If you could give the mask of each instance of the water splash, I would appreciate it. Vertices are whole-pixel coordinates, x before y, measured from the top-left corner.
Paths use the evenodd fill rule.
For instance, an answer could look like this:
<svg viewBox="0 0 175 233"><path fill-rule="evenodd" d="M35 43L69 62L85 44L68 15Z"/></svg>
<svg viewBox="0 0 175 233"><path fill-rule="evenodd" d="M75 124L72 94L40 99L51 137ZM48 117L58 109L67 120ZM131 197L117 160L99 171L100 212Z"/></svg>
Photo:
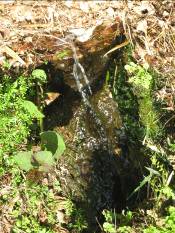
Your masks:
<svg viewBox="0 0 175 233"><path fill-rule="evenodd" d="M83 79L88 88L90 96L91 94L92 96L92 92L88 78L83 67L78 60L78 59L75 46L72 41L71 45L73 53L74 62L73 69L73 74L76 81L79 92L82 94L83 100L86 94L84 90L83 91L83 86L80 81L81 80Z"/></svg>
<svg viewBox="0 0 175 233"><path fill-rule="evenodd" d="M104 148L105 149L109 150L109 146L108 139L105 128L102 123L100 119L97 115L92 106L89 100L89 96L91 95L92 95L92 91L87 76L83 67L78 60L78 59L75 46L72 41L71 45L73 53L74 62L73 69L73 75L75 79L79 93L81 94L88 116L91 120L93 129L94 132L95 130L98 139L102 142L103 142ZM89 94L87 92L83 87L83 85L80 80L84 79L82 80L84 80L88 88Z"/></svg>

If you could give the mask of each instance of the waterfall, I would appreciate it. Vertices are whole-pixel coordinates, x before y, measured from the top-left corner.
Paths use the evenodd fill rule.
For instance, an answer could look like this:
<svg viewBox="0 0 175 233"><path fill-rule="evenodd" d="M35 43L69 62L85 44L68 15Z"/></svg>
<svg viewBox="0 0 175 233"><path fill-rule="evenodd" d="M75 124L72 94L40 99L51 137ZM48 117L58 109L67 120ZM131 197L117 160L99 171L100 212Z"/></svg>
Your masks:
<svg viewBox="0 0 175 233"><path fill-rule="evenodd" d="M83 67L80 63L78 59L75 46L73 42L71 42L71 46L72 48L74 61L73 70L73 75L75 79L79 93L81 94L84 105L87 113L92 120L92 125L93 123L95 127L94 127L96 131L101 142L103 142L104 148L107 149L108 147L108 139L106 133L105 128L93 108L89 100L89 96L92 95L92 92L88 78ZM84 88L82 82L81 84L81 80L84 80L86 85L87 85L87 90ZM87 91L88 89L88 93Z"/></svg>

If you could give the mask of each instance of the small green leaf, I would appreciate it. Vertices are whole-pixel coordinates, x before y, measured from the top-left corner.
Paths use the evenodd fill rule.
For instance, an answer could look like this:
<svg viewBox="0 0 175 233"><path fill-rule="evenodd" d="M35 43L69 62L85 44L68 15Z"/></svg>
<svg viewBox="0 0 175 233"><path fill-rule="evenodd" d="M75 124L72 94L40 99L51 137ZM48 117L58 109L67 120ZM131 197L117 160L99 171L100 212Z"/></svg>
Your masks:
<svg viewBox="0 0 175 233"><path fill-rule="evenodd" d="M33 70L32 74L33 78L37 79L37 81L39 81L41 83L45 83L47 80L47 76L44 70L40 69L36 69L34 70Z"/></svg>
<svg viewBox="0 0 175 233"><path fill-rule="evenodd" d="M115 225L111 223L105 222L104 224L103 222L103 227L105 232L114 233L116 233Z"/></svg>
<svg viewBox="0 0 175 233"><path fill-rule="evenodd" d="M39 111L37 107L34 103L30 101L24 100L22 104L23 108L28 111L30 115L34 118L40 119L44 117L44 115Z"/></svg>
<svg viewBox="0 0 175 233"><path fill-rule="evenodd" d="M44 147L49 151L51 151L54 156L55 159L58 159L63 153L66 148L63 138L57 133L53 131L48 131L41 133L41 142Z"/></svg>
<svg viewBox="0 0 175 233"><path fill-rule="evenodd" d="M156 170L149 167L145 167L149 172L150 170L150 174L153 175L153 174L159 176L161 176L161 174Z"/></svg>
<svg viewBox="0 0 175 233"><path fill-rule="evenodd" d="M32 163L31 165L32 152L30 151L26 152L20 152L14 156L14 159L16 163L20 168L21 169L25 171L28 171L33 168Z"/></svg>
<svg viewBox="0 0 175 233"><path fill-rule="evenodd" d="M37 152L34 156L34 157L40 165L45 166L43 165L49 166L53 166L54 164L54 159L52 153L49 151L39 151L41 152Z"/></svg>
<svg viewBox="0 0 175 233"><path fill-rule="evenodd" d="M70 52L71 51L66 50L62 50L64 51L59 52L56 54L57 58L61 60L68 56Z"/></svg>
<svg viewBox="0 0 175 233"><path fill-rule="evenodd" d="M136 187L132 193L131 193L127 199L129 200L133 195L134 194L140 190L146 183L149 183L152 177L152 174L150 174L144 178L140 183L138 187Z"/></svg>

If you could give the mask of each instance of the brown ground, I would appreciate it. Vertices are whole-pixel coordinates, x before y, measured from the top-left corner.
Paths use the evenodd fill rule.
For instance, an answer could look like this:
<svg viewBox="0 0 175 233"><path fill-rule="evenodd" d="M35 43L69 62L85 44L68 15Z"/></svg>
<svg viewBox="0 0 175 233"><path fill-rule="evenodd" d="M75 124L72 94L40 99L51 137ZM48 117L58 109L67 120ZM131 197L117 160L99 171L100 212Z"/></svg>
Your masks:
<svg viewBox="0 0 175 233"><path fill-rule="evenodd" d="M99 45L104 47L109 45L115 36L115 29L117 32L119 22L122 21L123 27L129 41L135 48L133 55L139 63L147 63L159 73L163 74L167 78L168 88L175 89L174 73L175 62L174 58L175 53L175 23L174 10L175 2L171 0L137 1L127 1L123 0L119 1L56 1L52 0L42 1L29 1L8 0L4 1L0 1L0 40L1 44L0 53L0 65L7 58L13 66L21 66L25 68L30 66L35 67L47 60L53 60L56 53L62 49L65 44L65 38L72 32L77 35L80 41L84 40L81 44L85 44L85 48L89 48L93 51L97 50L98 40L103 42ZM168 99L166 87L158 94L158 98ZM175 110L171 100L167 100L169 110ZM107 40L108 36L111 39ZM94 37L94 30L96 33ZM90 32L93 32L91 36ZM102 33L102 39L100 39Z"/></svg>

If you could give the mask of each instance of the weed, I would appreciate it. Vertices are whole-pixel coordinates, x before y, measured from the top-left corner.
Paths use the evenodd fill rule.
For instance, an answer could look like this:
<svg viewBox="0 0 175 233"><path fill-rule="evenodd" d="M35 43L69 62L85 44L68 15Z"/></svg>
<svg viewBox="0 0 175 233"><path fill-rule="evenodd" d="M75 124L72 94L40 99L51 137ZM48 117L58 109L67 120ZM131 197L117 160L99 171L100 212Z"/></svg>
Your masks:
<svg viewBox="0 0 175 233"><path fill-rule="evenodd" d="M104 232L109 233L125 233L130 232L131 228L132 227L128 226L130 224L133 217L133 215L131 211L124 211L120 214L107 210L103 210L103 212L102 212L105 218L105 222L103 224L103 228Z"/></svg>
<svg viewBox="0 0 175 233"><path fill-rule="evenodd" d="M9 61L8 60L4 60L2 64L2 66L5 70L9 70L11 67L11 65Z"/></svg>
<svg viewBox="0 0 175 233"><path fill-rule="evenodd" d="M42 143L41 147L45 150L34 153L31 151L19 152L15 155L14 159L15 161L22 170L27 171L31 170L32 169L37 169L40 171L46 172L50 171L53 166L55 165L55 161L61 156L65 149L65 145L63 140L61 136L57 133L52 131L41 132L41 139Z"/></svg>
<svg viewBox="0 0 175 233"><path fill-rule="evenodd" d="M170 233L175 232L175 207L171 206L170 206L168 210L168 217L167 215L165 219L162 219L163 224L161 225L163 226L152 226L152 225L148 227L144 230L143 229L143 233Z"/></svg>
<svg viewBox="0 0 175 233"><path fill-rule="evenodd" d="M127 64L125 67L130 77L128 82L132 85L133 92L137 98L139 106L139 112L140 120L143 125L145 128L145 137L144 141L148 140L150 138L155 138L159 133L158 119L158 115L153 106L152 95L151 97L153 79L152 75L147 71L147 67L142 67L132 62L130 62L128 66Z"/></svg>
<svg viewBox="0 0 175 233"><path fill-rule="evenodd" d="M30 112L25 103L30 103L30 105L34 106L34 104L30 102L26 102L26 98L27 92L29 87L28 82L25 77L21 76L15 81L10 77L5 75L2 79L2 82L0 86L0 115L1 119L0 126L0 137L1 155L0 157L2 161L2 156L4 152L9 152L17 150L22 144L26 144L26 139L28 136L30 131L29 128L32 123L34 118L41 118L41 113L37 109L35 105L35 115Z"/></svg>
<svg viewBox="0 0 175 233"><path fill-rule="evenodd" d="M77 208L75 204L70 200L72 199L68 199L66 202L66 206L65 211L66 209L66 215L71 217L71 221L68 225L69 228L75 230L76 230L76 232L80 233L85 229L87 229L88 225L86 221L83 209L79 208Z"/></svg>
<svg viewBox="0 0 175 233"><path fill-rule="evenodd" d="M63 51L56 53L56 57L60 60L61 60L70 55L70 51L68 50L63 50Z"/></svg>
<svg viewBox="0 0 175 233"><path fill-rule="evenodd" d="M1 119L0 124L0 161L1 159L0 180L4 191L0 193L0 205L6 210L5 214L7 218L12 220L12 225L10 231L16 233L25 232L32 233L52 233L56 231L52 230L57 223L56 210L57 202L52 189L49 190L48 186L30 182L26 178L26 172L23 172L23 169L19 169L15 164L17 162L20 168L24 168L24 171L34 172L34 180L38 180L35 170L36 162L40 165L40 168L53 161L53 156L54 155L54 160L57 160L64 150L65 146L61 136L50 132L49 135L49 140L45 132L41 134L43 154L40 151L34 159L38 161L30 161L34 153L30 151L26 151L30 130L34 120L41 120L44 116L42 113L34 103L30 101L28 97L32 95L35 88L35 84L42 85L46 80L45 72L39 71L34 71L30 77L21 76L16 79L6 75L2 77L0 85L0 115ZM55 190L60 190L59 183L54 183ZM52 148L49 149L48 141L52 144ZM54 143L50 138L52 135L54 139ZM18 151L23 151L21 155ZM48 150L54 151L53 154ZM43 212L45 217L42 217ZM5 186L2 182L5 182Z"/></svg>

